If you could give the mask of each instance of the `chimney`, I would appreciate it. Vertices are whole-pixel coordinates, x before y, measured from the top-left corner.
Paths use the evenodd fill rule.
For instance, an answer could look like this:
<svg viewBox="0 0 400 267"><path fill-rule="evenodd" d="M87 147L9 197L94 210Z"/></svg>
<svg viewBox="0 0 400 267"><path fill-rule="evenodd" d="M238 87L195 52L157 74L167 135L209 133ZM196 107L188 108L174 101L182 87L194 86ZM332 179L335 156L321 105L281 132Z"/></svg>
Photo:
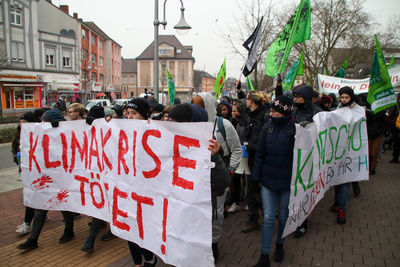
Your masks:
<svg viewBox="0 0 400 267"><path fill-rule="evenodd" d="M64 12L69 15L69 6L67 5L60 5L60 9Z"/></svg>
<svg viewBox="0 0 400 267"><path fill-rule="evenodd" d="M78 13L73 13L73 17L76 19L78 19Z"/></svg>

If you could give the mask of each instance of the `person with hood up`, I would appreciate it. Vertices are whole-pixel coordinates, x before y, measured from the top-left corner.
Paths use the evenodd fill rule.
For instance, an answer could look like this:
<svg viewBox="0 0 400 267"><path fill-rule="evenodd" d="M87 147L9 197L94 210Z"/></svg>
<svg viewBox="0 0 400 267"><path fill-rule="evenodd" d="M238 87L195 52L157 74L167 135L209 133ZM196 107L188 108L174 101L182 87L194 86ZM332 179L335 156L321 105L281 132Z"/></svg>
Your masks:
<svg viewBox="0 0 400 267"><path fill-rule="evenodd" d="M31 233L27 240L23 243L17 246L18 249L28 250L32 250L38 248L38 239L42 228L45 222L48 211L46 210L36 209L34 214ZM61 211L63 216L65 225L64 232L60 239L59 238L59 243L66 243L74 238L74 234L73 230L74 226L74 213L67 211ZM58 127L59 121L65 121L65 120L60 110L55 108L45 112L42 116L42 122L50 122L53 127Z"/></svg>
<svg viewBox="0 0 400 267"><path fill-rule="evenodd" d="M232 124L227 120L216 116L217 101L211 93L200 93L191 100L192 103L200 106L206 110L208 115L208 121L213 123L215 130L214 134L218 143L220 144L223 152L223 158L228 168L232 173L239 165L242 155L242 151L238 135ZM212 245L214 256L217 260L219 254L218 247L218 241L221 235L223 221L224 219L224 206L228 188L217 193L217 201L216 205L217 215L217 219L213 220L213 229L212 233L213 245Z"/></svg>
<svg viewBox="0 0 400 267"><path fill-rule="evenodd" d="M312 98L314 93L313 88L304 84L300 84L292 89L293 96L294 102L294 110L295 122L300 124L302 127L306 127L307 124L313 122L313 117L318 111L314 109L314 106L312 102ZM306 233L308 226L308 219L304 219L306 220L298 227L294 233L294 237L302 237Z"/></svg>
<svg viewBox="0 0 400 267"><path fill-rule="evenodd" d="M276 246L275 254L274 258L275 262L282 262L284 257L284 252L283 248L284 238L282 237L289 211L290 185L292 175L293 153L296 129L294 117L292 113L293 108L291 99L284 95L280 95L271 103L270 116L268 121L263 127L258 138L257 149L254 166L252 173L252 179L261 183L261 193L263 212L261 255L259 262L254 267L259 267L270 266L270 256L271 244L274 232L274 226L277 203L279 208L279 219Z"/></svg>
<svg viewBox="0 0 400 267"><path fill-rule="evenodd" d="M230 103L226 100L221 100L218 106L220 110L221 114L222 117L227 120L231 122L235 129L236 127L237 121L232 118L232 107Z"/></svg>

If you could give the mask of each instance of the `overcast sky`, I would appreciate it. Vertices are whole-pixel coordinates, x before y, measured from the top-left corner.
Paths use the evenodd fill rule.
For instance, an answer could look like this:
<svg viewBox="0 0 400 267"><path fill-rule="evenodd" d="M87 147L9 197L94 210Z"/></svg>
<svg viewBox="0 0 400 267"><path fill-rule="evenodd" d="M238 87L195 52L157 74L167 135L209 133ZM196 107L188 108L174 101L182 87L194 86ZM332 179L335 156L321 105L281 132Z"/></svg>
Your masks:
<svg viewBox="0 0 400 267"><path fill-rule="evenodd" d="M222 33L230 34L227 30L228 26L234 24L234 18L239 16L240 11L237 3L248 3L252 0L183 0L185 8L185 19L192 28L185 36L177 35L173 27L180 19L180 0L168 0L166 8L166 19L168 23L165 31L160 24L159 34L176 34L183 45L193 45L193 55L196 61L194 68L207 71L215 76L226 55L227 61L227 75L238 78L243 61L240 57L230 54L230 49L221 36ZM154 25L153 27L155 1L149 0L52 0L54 5L69 5L70 15L75 12L85 21L94 21L105 33L122 46L122 57L127 58L136 58L154 39ZM400 0L366 0L365 10L374 15L381 23L385 23L388 16L400 13ZM159 0L159 19L162 20L162 8L164 1ZM289 4L300 1L281 0L277 3ZM277 4L278 8L283 8Z"/></svg>

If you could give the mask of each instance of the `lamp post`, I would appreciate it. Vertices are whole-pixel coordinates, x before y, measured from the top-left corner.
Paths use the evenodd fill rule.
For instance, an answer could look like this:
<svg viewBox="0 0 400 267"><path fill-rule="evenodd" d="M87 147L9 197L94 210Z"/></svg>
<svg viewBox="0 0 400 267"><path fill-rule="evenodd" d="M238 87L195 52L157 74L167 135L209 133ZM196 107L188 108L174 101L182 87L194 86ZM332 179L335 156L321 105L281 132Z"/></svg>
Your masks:
<svg viewBox="0 0 400 267"><path fill-rule="evenodd" d="M153 78L154 86L154 91L156 100L159 101L159 68L158 39L158 27L161 23L164 27L167 25L167 21L165 20L166 8L166 4L167 0L164 0L163 11L163 21L160 22L158 18L158 0L155 0L155 6L154 23L153 21L154 27L154 80ZM181 4L181 17L179 22L174 27L174 29L179 30L187 31L187 30L191 29L191 26L186 23L184 16L184 11L185 9L182 0L180 0Z"/></svg>

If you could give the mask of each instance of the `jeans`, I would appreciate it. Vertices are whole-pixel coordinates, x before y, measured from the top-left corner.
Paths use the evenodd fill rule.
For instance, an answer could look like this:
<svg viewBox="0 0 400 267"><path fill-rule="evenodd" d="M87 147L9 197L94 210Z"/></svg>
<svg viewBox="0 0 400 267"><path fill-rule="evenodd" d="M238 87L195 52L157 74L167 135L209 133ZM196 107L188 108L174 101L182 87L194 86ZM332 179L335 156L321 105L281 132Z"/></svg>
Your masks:
<svg viewBox="0 0 400 267"><path fill-rule="evenodd" d="M350 183L343 183L345 184L336 185L335 188L335 200L337 204L337 208L343 211L346 211L346 207L349 195L350 185Z"/></svg>
<svg viewBox="0 0 400 267"><path fill-rule="evenodd" d="M284 191L273 191L269 189L262 185L261 191L261 195L263 211L262 233L262 237L261 250L262 254L266 254L270 255L271 245L272 240L274 231L274 227L276 208L277 201L279 201L279 217L277 237L276 243L284 244L284 239L282 236L288 216L288 209L290 194L290 190Z"/></svg>

